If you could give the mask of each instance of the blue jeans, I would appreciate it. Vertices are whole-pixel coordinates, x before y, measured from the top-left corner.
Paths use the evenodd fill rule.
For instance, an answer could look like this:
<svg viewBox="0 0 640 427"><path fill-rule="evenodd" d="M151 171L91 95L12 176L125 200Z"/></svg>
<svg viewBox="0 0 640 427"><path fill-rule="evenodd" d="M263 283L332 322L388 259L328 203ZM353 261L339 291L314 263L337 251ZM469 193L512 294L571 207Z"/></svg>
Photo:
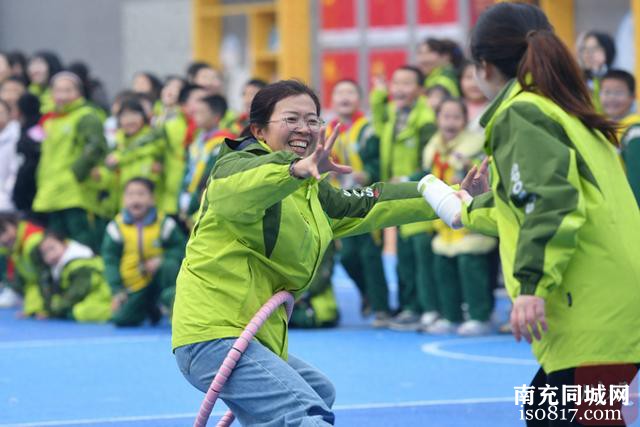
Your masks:
<svg viewBox="0 0 640 427"><path fill-rule="evenodd" d="M286 426L329 426L334 424L335 417L331 409L335 399L335 389L329 380L318 370L292 355L285 361L254 339L239 361L223 389L220 396L243 426L277 427ZM175 349L175 356L181 372L192 385L203 392L207 392L212 380L234 342L236 338L228 338L182 346Z"/></svg>

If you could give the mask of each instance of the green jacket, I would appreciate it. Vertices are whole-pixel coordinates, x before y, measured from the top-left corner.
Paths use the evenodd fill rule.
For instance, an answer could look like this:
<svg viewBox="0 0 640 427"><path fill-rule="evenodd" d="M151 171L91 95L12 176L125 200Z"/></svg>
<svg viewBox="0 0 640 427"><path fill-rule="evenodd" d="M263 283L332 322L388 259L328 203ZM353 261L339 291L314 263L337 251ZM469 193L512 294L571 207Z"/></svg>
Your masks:
<svg viewBox="0 0 640 427"><path fill-rule="evenodd" d="M38 283L45 270L38 248L43 238L43 229L39 226L27 221L20 221L17 226L17 233L14 245L10 252L9 258L14 270L12 287L24 297L24 313L28 315L44 312L44 304Z"/></svg>
<svg viewBox="0 0 640 427"><path fill-rule="evenodd" d="M236 141L227 141L215 165L187 246L186 253L178 278L172 324L172 348L193 343L240 335L251 318L274 293L284 289L298 295L308 287L331 240L335 238L366 233L376 229L410 222L435 219L434 213L418 192L416 183L390 184L379 183L363 189L347 190L336 189L326 179L320 182L313 179L299 180L289 174L290 163L299 157L288 151L271 152L267 145L250 138ZM257 335L257 339L281 357L287 357L287 324L285 311L282 307L266 323Z"/></svg>
<svg viewBox="0 0 640 427"><path fill-rule="evenodd" d="M428 105L426 98L420 96L409 114L406 127L396 134L396 124L397 112L393 103L387 104L387 92L375 89L371 94L372 118L374 129L379 136L380 174L381 181L388 181L394 178L405 180L419 180L422 175L422 154L425 146L436 131L434 111ZM431 229L430 225L422 223L400 227L400 234L405 238Z"/></svg>
<svg viewBox="0 0 640 427"><path fill-rule="evenodd" d="M89 258L76 258L66 263L59 278L41 284L45 301L47 312L51 317L76 320L80 322L104 322L110 319L111 303L111 293L108 285L104 277L104 265L101 257L93 257Z"/></svg>
<svg viewBox="0 0 640 427"><path fill-rule="evenodd" d="M550 100L534 93L523 91L515 80L501 92L481 120L486 132L486 149L492 156L492 191L476 198L462 214L465 225L474 230L499 236L500 253L507 290L512 298L522 295L535 295L545 299L549 331L531 347L546 373L588 364L640 362L640 317L636 314L640 303L640 264L636 258L640 239L640 214L628 184L615 148L599 133L590 131L576 118L568 114Z"/></svg>
<svg viewBox="0 0 640 427"><path fill-rule="evenodd" d="M38 189L32 208L37 212L48 212L74 208L81 208L95 213L98 195L94 185L89 182L91 169L102 162L106 153L107 147L103 132L102 124L92 108L81 98L66 106L63 112L53 113L44 123L45 138L42 143L41 156L37 171L37 183Z"/></svg>
<svg viewBox="0 0 640 427"><path fill-rule="evenodd" d="M43 86L33 83L28 86L28 91L32 94L38 97L40 102L40 114L46 114L52 112L55 108L55 104L52 96L51 89L47 86Z"/></svg>
<svg viewBox="0 0 640 427"><path fill-rule="evenodd" d="M439 86L445 89L451 97L460 97L460 92L458 78L453 67L438 67L431 72L426 78L424 84L425 88L428 90L436 86Z"/></svg>
<svg viewBox="0 0 640 427"><path fill-rule="evenodd" d="M124 290L135 292L149 285L153 277L139 270L141 265L144 261L161 255L163 265L171 263L176 271L183 258L186 241L185 236L172 218L159 214L153 209L142 222L136 223L125 209L113 220L108 224L101 250L101 254L105 262L105 276L114 294Z"/></svg>
<svg viewBox="0 0 640 427"><path fill-rule="evenodd" d="M175 215L178 211L178 201L183 180L186 162L186 149L185 140L188 128L188 120L181 111L179 114L162 124L166 137L167 143L167 148L164 152L164 187L163 204L158 208L169 215Z"/></svg>
<svg viewBox="0 0 640 427"><path fill-rule="evenodd" d="M148 126L146 126L133 136L126 136L120 129L116 134L117 149L114 152L119 162L117 168L117 174L119 183L118 187L121 194L124 190L124 187L129 180L135 177L143 177L152 181L155 185L155 199L158 205L162 199L163 187L163 171L154 171L154 164L156 163L161 165L164 159L164 152L168 144L162 131L153 129ZM121 200L120 196L117 200Z"/></svg>

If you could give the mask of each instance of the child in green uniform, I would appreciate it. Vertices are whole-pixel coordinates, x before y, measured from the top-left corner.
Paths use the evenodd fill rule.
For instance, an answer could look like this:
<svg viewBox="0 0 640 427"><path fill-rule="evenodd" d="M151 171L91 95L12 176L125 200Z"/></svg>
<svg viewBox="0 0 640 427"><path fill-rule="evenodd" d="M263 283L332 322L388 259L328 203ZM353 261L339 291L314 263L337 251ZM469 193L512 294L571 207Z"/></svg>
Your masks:
<svg viewBox="0 0 640 427"><path fill-rule="evenodd" d="M161 315L158 304L161 303L167 310L171 309L175 292L175 281L184 252L185 238L173 219L165 216L156 210L153 195L153 183L145 178L134 178L127 183L124 190L123 210L107 227L107 232L102 247L102 253L106 267L106 277L113 293L113 323L118 326L138 326L148 318L155 324L160 320Z"/></svg>
<svg viewBox="0 0 640 427"><path fill-rule="evenodd" d="M332 92L332 109L338 116L328 124L327 131L332 132L340 124L337 140L332 153L339 163L351 166L353 170L351 174L338 176L335 183L341 188L349 190L363 187L379 180L380 171L379 164L379 141L369 121L360 110L361 102L361 89L354 80L343 80L336 83ZM340 260L345 269L360 291L364 310L372 309L374 315L373 327L388 327L389 318L388 290L381 257L382 251L381 232L372 233L340 239Z"/></svg>
<svg viewBox="0 0 640 427"><path fill-rule="evenodd" d="M417 64L425 76L424 86L427 91L435 87L439 87L446 91L448 96L455 97L460 96L459 84L456 70L461 64L463 60L463 56L462 51L458 45L451 40L445 39L439 39L430 37L418 45L417 54Z"/></svg>
<svg viewBox="0 0 640 427"><path fill-rule="evenodd" d="M77 242L66 239L54 232L47 232L38 246L44 263L49 267L48 276L41 278L40 287L44 302L46 317L75 320L81 322L107 322L111 316L111 291L104 277L104 265L101 258L95 255L90 248Z"/></svg>
<svg viewBox="0 0 640 427"><path fill-rule="evenodd" d="M490 280L490 261L489 254L496 246L496 239L464 230L453 230L443 222L437 222L435 225L436 233L432 241L433 257L434 285L439 303L440 319L426 329L428 333L437 334L457 333L466 336L483 335L492 331L489 320L493 307L492 288ZM483 156L484 136L467 130L467 111L464 103L460 100L450 98L443 101L437 111L438 132L433 136L423 152L423 168L450 185L459 184L475 163L479 163ZM463 313L461 305L463 301L467 303L469 319L463 322Z"/></svg>
<svg viewBox="0 0 640 427"><path fill-rule="evenodd" d="M49 228L88 246L95 250L101 241L100 228L96 220L99 194L91 175L92 169L102 163L107 149L102 124L93 107L89 106L81 95L81 82L78 77L69 72L61 72L52 78L52 92L56 107L55 111L46 117L42 125L46 136L42 142L41 155L37 171L37 191L33 204L33 211L47 214Z"/></svg>
<svg viewBox="0 0 640 427"><path fill-rule="evenodd" d="M419 179L422 175L422 155L424 147L435 131L435 116L425 97L421 95L424 78L420 70L411 66L404 66L397 69L393 74L390 86L390 101L387 105L387 92L381 87L376 87L370 94L374 128L380 139L380 176L382 181L401 182ZM397 240L399 295L401 311L389 326L397 330L415 330L434 322L438 304L433 296L428 294L428 290L433 288L430 249L433 226L426 222L404 225L400 227Z"/></svg>
<svg viewBox="0 0 640 427"><path fill-rule="evenodd" d="M23 306L22 315L27 316L42 316L45 312L42 298L38 284L44 266L38 251L38 247L43 237L43 228L31 222L19 219L15 213L0 213L0 247L6 256L9 275L8 282L10 289L23 297Z"/></svg>
<svg viewBox="0 0 640 427"><path fill-rule="evenodd" d="M105 163L107 167L114 171L116 178L115 186L113 190L116 194L117 200L121 200L125 184L134 177L145 177L154 183L155 191L156 205L160 205L162 198L162 187L163 169L162 162L167 143L162 132L152 129L149 125L149 119L141 103L135 98L124 99L117 115L119 128L116 134L116 148L106 158Z"/></svg>
<svg viewBox="0 0 640 427"><path fill-rule="evenodd" d="M183 184L179 202L180 206L180 217L182 221L190 223L190 216L196 212L199 206L202 193L221 147L226 138L234 139L235 135L218 127L227 110L227 103L223 96L217 95L210 95L197 101L194 108L194 121L198 129L195 139L187 151L187 159Z"/></svg>
<svg viewBox="0 0 640 427"><path fill-rule="evenodd" d="M49 113L55 109L55 104L50 86L51 81L54 76L63 69L61 61L55 53L47 51L41 51L32 56L29 61L27 69L27 73L30 81L30 84L28 88L29 92L37 96L40 101L40 110L42 114Z"/></svg>
<svg viewBox="0 0 640 427"><path fill-rule="evenodd" d="M618 122L618 138L620 142L621 154L625 164L628 180L634 193L636 200L640 206L640 115L632 111L635 99L635 79L630 73L620 70L611 70L602 77L600 95L601 105L605 114L610 118Z"/></svg>

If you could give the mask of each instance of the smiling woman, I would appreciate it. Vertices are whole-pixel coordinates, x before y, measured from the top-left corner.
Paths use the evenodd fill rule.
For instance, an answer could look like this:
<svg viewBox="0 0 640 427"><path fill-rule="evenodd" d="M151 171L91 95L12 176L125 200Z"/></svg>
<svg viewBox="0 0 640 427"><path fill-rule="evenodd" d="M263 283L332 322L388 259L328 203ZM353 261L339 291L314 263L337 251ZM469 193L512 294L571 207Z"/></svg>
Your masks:
<svg viewBox="0 0 640 427"><path fill-rule="evenodd" d="M417 183L374 184L364 190L339 190L320 177L327 172L342 174L351 172L351 168L333 162L329 157L338 132L325 140L317 95L309 88L298 81L281 81L261 89L252 102L250 114L251 136L238 140L226 140L210 178L178 278L173 318L172 344L180 370L191 384L205 393L227 353L250 319L271 296L282 290L298 294L308 287L332 238L366 233L379 228L436 218L417 190ZM289 354L287 348L287 315L282 307L268 319L240 360L220 396L244 426L269 422L273 425L333 425L334 417L331 408L336 394L331 382L317 370Z"/></svg>

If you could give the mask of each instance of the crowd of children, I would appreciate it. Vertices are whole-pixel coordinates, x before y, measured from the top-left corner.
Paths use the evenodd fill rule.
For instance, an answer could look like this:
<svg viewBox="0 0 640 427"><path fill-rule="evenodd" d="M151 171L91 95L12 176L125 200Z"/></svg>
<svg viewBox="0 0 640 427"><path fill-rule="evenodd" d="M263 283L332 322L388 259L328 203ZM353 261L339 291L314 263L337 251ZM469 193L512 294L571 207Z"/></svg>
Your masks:
<svg viewBox="0 0 640 427"><path fill-rule="evenodd" d="M22 316L72 319L82 322L112 322L119 326L136 326L148 319L153 325L172 310L176 276L182 261L187 236L193 226L204 188L225 139L246 135L253 96L268 83L256 78L247 82L241 95L243 111L231 111L225 98L222 72L205 62L190 63L184 76L170 75L163 81L150 72L138 72L129 88L117 94L109 109L102 86L81 62L65 66L52 52L38 52L27 60L21 53L0 54L0 306L7 307L22 303ZM399 182L417 180L429 172L451 185L459 184L469 170L484 159L484 136L478 120L489 103L476 84L473 62L466 61L459 45L448 39L429 38L418 46L415 64L397 68L388 82L376 75L369 97L370 116L365 115L365 94L356 81L346 79L335 83L330 101L333 118L327 124L327 132L340 132L333 151L336 161L354 169L350 175L328 177L335 186L355 191L377 181ZM497 240L462 230L451 230L445 223L404 224L396 232L399 309L392 312L382 259L383 240L394 234L379 232L337 240L325 257L308 292L298 302L291 324L301 327L329 326L338 323L338 309L330 283L336 254L362 296L362 313L374 315L372 326L437 334L481 335L492 331L493 293L498 283ZM621 157L636 197L640 197L640 116L634 113L635 81L630 73L610 68L615 52L607 36L593 31L580 40L579 55L596 107L620 123Z"/></svg>

